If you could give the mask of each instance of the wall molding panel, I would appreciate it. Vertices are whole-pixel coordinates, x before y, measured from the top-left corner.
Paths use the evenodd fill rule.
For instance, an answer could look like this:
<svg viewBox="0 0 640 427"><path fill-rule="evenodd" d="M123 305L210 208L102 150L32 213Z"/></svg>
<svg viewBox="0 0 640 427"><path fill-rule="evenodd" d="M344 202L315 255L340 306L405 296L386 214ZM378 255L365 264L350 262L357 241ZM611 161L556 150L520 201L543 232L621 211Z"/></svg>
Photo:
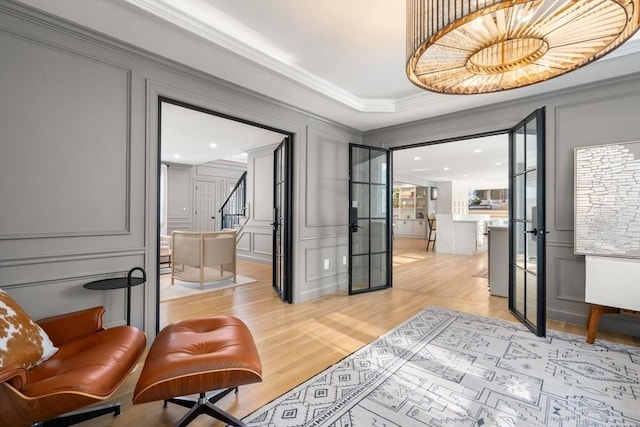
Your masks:
<svg viewBox="0 0 640 427"><path fill-rule="evenodd" d="M251 223L269 222L273 222L273 155L272 150L268 150L267 155L257 155L248 159L251 163L250 172L251 172L252 190L248 195L251 205Z"/></svg>
<svg viewBox="0 0 640 427"><path fill-rule="evenodd" d="M25 265L42 264L64 262L98 259L103 259L113 257L145 255L146 251L145 248L133 248L128 250L115 250L88 252L66 253L43 254L38 256L16 257L3 257L0 261L0 268Z"/></svg>
<svg viewBox="0 0 640 427"><path fill-rule="evenodd" d="M349 154L348 149L349 139L342 135L329 134L310 127L307 130L307 138L305 142L306 156L305 179L305 228L312 228L345 226L345 231L348 224L348 206L349 166L348 162Z"/></svg>
<svg viewBox="0 0 640 427"><path fill-rule="evenodd" d="M115 277L119 275L94 274L96 275L79 276L49 281L36 282L19 286L12 286L6 288L21 306L28 307L32 304L33 293L41 293L45 289L56 294L61 300L53 306L51 304L37 314L31 314L36 319L61 313L75 311L80 307L103 306L106 311L104 317L105 326L110 327L126 324L126 290L122 289L106 291L87 290L81 286L86 283L96 280ZM132 297L140 298L142 292L142 285L132 289ZM140 309L132 303L132 318L136 318Z"/></svg>
<svg viewBox="0 0 640 427"><path fill-rule="evenodd" d="M4 35L1 40L3 55L9 55L13 60L0 60L0 86L5 102L1 101L3 154L4 161L0 159L0 179L19 180L20 188L2 187L0 214L0 239L10 239L114 235L130 233L131 168L130 164L131 132L129 119L132 71L104 61ZM26 127L18 125L24 116L38 125ZM24 156L37 151L41 156ZM39 98L38 106L34 107L32 101ZM77 194L85 194L82 200Z"/></svg>
<svg viewBox="0 0 640 427"><path fill-rule="evenodd" d="M348 273L348 265L342 264L342 257L348 255L348 245L340 245L336 246L324 246L309 248L305 248L305 282L313 282L333 278L344 275ZM324 260L329 260L329 270L324 269ZM339 280L333 279L334 281L339 282Z"/></svg>
<svg viewBox="0 0 640 427"><path fill-rule="evenodd" d="M555 299L577 302L584 302L584 283L585 279L584 262L584 257L578 256L555 256L555 272L556 274L555 283L557 283Z"/></svg>
<svg viewBox="0 0 640 427"><path fill-rule="evenodd" d="M271 257L273 255L272 244L273 241L271 232L267 233L254 231L251 234L252 246L252 252L257 254L264 255Z"/></svg>

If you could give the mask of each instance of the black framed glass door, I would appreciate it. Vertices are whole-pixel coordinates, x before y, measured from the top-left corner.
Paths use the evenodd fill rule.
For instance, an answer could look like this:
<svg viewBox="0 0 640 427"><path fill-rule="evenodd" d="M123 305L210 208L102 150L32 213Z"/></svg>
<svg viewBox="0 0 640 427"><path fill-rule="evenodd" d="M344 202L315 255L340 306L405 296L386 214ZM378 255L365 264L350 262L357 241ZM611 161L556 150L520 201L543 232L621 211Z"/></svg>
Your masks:
<svg viewBox="0 0 640 427"><path fill-rule="evenodd" d="M272 284L275 291L282 300L292 303L292 275L291 271L292 265L292 176L292 136L284 139L274 151L274 170L273 221L272 225L273 229L273 273Z"/></svg>
<svg viewBox="0 0 640 427"><path fill-rule="evenodd" d="M373 147L350 144L349 162L350 166L349 209L349 294L353 294L383 289L391 287L391 255L391 223L390 219L391 205L391 154L389 150Z"/></svg>
<svg viewBox="0 0 640 427"><path fill-rule="evenodd" d="M509 131L510 158L509 173L510 177L509 224L509 310L538 336L546 336L546 291L545 268L545 243L546 239L545 200L545 108L537 110Z"/></svg>

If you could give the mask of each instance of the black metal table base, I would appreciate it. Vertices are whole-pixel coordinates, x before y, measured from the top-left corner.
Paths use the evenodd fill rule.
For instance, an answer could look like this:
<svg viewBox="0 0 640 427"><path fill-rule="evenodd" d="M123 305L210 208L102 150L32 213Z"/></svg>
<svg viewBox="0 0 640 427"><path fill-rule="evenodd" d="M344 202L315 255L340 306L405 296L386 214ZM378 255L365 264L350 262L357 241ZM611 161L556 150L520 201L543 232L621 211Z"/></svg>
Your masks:
<svg viewBox="0 0 640 427"><path fill-rule="evenodd" d="M165 400L163 407L166 407L169 402L191 409L175 424L175 427L182 427L186 426L197 417L202 414L205 414L222 421L230 425L237 427L243 427L247 425L230 414L214 405L218 401L228 394L233 391L238 392L238 387L233 387L225 389L218 390L208 395L203 392L199 394L198 400L194 400L183 398L173 398Z"/></svg>
<svg viewBox="0 0 640 427"><path fill-rule="evenodd" d="M96 407L92 407L79 411L71 412L49 420L33 424L31 427L64 427L74 425L106 414L113 413L114 417L121 414L121 403L112 403Z"/></svg>

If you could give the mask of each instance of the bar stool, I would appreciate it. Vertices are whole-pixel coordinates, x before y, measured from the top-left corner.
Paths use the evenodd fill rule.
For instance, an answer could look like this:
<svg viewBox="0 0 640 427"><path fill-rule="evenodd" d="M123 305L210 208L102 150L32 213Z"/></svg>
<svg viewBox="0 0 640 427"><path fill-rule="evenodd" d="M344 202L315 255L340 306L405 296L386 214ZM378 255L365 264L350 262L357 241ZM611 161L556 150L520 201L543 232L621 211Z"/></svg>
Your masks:
<svg viewBox="0 0 640 427"><path fill-rule="evenodd" d="M435 251L436 235L436 222L435 215L431 214L428 217L428 219L429 231L427 241L426 251L429 251L429 246L431 242L432 244L432 251L436 252Z"/></svg>

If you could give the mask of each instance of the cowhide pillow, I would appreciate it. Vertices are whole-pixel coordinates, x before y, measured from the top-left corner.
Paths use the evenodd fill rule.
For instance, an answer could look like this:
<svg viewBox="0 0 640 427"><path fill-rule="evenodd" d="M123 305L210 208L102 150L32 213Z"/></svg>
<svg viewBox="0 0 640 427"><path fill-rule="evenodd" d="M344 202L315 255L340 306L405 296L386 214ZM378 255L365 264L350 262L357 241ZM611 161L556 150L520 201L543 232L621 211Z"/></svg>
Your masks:
<svg viewBox="0 0 640 427"><path fill-rule="evenodd" d="M0 368L16 364L29 369L48 359L58 350L41 327L35 323L23 309L4 291L0 289Z"/></svg>

